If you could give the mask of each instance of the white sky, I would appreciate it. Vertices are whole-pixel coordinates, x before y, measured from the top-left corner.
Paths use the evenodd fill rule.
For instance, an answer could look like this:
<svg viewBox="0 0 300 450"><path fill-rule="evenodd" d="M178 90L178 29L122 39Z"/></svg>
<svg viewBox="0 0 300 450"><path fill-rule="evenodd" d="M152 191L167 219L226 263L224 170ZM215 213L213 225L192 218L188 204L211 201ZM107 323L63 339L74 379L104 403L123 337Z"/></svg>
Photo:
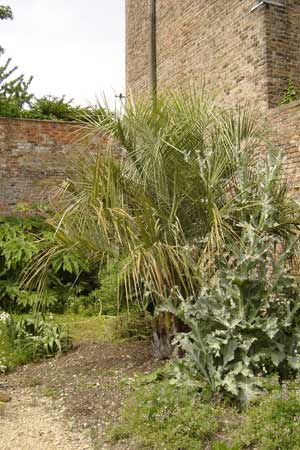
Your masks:
<svg viewBox="0 0 300 450"><path fill-rule="evenodd" d="M14 14L14 20L0 21L0 43L5 50L5 54L1 57L0 66L4 63L7 57L12 57L12 65L17 65L22 73L35 76L30 89L35 95L40 96L49 94L59 96L65 94L67 99L74 98L75 103L85 104L89 102L94 104L96 94L100 97L103 90L113 103L114 94L124 92L125 78L125 0L0 0L0 4L10 5Z"/></svg>

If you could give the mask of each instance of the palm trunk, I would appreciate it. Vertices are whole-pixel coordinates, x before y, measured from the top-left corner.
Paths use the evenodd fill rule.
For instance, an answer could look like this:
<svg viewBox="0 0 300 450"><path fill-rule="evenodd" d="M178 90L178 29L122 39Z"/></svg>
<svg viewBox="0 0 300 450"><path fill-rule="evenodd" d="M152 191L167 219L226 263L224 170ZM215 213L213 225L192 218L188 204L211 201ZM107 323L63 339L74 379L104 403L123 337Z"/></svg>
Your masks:
<svg viewBox="0 0 300 450"><path fill-rule="evenodd" d="M186 325L172 314L167 312L163 312L158 315L154 320L153 327L153 340L152 340L154 356L158 359L161 360L179 357L183 356L182 355L182 350L178 347L174 345L173 341L175 336L178 332L182 332L187 331Z"/></svg>

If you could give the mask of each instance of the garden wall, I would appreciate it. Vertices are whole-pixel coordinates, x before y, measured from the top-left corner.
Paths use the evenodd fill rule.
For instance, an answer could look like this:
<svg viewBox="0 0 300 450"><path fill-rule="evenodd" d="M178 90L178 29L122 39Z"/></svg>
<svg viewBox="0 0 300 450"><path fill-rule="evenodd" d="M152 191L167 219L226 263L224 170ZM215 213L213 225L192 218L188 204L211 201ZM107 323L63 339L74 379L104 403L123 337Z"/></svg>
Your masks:
<svg viewBox="0 0 300 450"><path fill-rule="evenodd" d="M47 200L64 177L70 162L70 156L77 154L82 150L82 144L78 143L78 125L70 122L60 122L40 120L27 120L0 118L0 215L11 213L15 211L15 206L21 203L30 204ZM105 140L100 138L93 141L90 148L101 148Z"/></svg>
<svg viewBox="0 0 300 450"><path fill-rule="evenodd" d="M287 180L291 189L295 192L300 194L300 103L299 101L270 110L266 118L266 124L270 131L271 140L280 148L282 149L285 160L285 168Z"/></svg>
<svg viewBox="0 0 300 450"><path fill-rule="evenodd" d="M96 138L87 145L83 146L78 140L80 130L78 124L67 122L62 122L12 119L0 118L0 214L5 215L15 211L15 206L22 203L29 204L47 200L65 176L72 160L71 156L79 154L82 150L87 148L91 151L100 151L104 149L106 142L105 138ZM287 179L292 190L300 194L300 102L295 102L288 105L279 107L268 111L265 116L266 129L270 131L270 138L272 142L281 148L286 158L285 165Z"/></svg>
<svg viewBox="0 0 300 450"><path fill-rule="evenodd" d="M294 76L298 79L300 67L300 0L276 0L281 6L263 4L253 11L258 0L156 0L157 20L157 67L158 89L184 85L190 82L204 79L209 90L216 90L222 103L230 104L247 101L254 102L265 108L277 106L288 83L289 76ZM137 95L142 95L149 90L149 0L126 0L126 81L127 91Z"/></svg>

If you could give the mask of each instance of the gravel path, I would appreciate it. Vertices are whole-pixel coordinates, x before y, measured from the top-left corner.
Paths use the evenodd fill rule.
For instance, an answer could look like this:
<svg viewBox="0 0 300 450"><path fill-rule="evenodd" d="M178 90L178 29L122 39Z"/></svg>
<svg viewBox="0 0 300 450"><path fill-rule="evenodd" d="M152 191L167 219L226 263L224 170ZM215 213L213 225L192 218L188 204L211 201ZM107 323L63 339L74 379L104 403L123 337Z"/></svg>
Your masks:
<svg viewBox="0 0 300 450"><path fill-rule="evenodd" d="M131 382L136 376L150 372L158 367L158 362L154 360L150 341L133 341L121 343L112 343L97 341L85 341L77 344L73 350L63 355L18 367L14 371L0 375L0 394L5 392L13 399L9 403L0 403L0 450L138 450L130 440L112 442L109 437L110 429L118 422L122 405L125 400L132 392Z"/></svg>
<svg viewBox="0 0 300 450"><path fill-rule="evenodd" d="M63 416L63 410L55 410L53 405L51 399L36 396L30 389L22 388L17 388L13 391L9 390L12 400L8 403L0 403L0 450L93 450L89 437L75 427L73 431Z"/></svg>

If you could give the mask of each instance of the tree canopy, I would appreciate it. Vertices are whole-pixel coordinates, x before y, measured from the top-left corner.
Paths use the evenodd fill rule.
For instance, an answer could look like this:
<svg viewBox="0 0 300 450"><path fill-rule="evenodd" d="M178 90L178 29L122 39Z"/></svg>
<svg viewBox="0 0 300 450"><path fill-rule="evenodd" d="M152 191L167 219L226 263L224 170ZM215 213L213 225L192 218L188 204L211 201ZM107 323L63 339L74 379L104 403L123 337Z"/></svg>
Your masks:
<svg viewBox="0 0 300 450"><path fill-rule="evenodd" d="M10 6L8 6L0 5L0 20L4 20L8 19L12 20L13 18L13 14ZM4 54L4 50L2 46L0 44L0 56L3 52Z"/></svg>
<svg viewBox="0 0 300 450"><path fill-rule="evenodd" d="M13 14L10 6L8 6L0 5L0 20L13 19Z"/></svg>

